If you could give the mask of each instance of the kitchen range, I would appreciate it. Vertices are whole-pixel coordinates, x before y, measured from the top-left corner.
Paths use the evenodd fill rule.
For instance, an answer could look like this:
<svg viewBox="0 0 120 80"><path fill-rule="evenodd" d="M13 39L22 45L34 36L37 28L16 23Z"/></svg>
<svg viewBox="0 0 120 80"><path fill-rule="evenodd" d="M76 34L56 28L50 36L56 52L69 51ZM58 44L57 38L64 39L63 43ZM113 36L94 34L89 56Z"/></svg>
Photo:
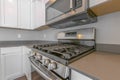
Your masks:
<svg viewBox="0 0 120 80"><path fill-rule="evenodd" d="M31 64L36 71L46 80L70 80L71 72L70 68L67 66L71 63L89 54L95 50L95 28L83 28L85 29L81 29L68 31L59 32L57 35L58 42L48 41L44 41L37 45L35 45L31 48L32 50L32 54L29 58L31 62Z"/></svg>

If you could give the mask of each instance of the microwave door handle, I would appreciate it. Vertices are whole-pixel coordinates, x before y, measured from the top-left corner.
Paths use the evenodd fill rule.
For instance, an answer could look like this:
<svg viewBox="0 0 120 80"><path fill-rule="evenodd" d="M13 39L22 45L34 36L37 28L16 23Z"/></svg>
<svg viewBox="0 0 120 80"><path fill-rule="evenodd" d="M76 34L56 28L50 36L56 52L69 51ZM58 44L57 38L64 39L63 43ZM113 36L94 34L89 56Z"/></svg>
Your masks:
<svg viewBox="0 0 120 80"><path fill-rule="evenodd" d="M70 0L70 9L73 9L73 0Z"/></svg>

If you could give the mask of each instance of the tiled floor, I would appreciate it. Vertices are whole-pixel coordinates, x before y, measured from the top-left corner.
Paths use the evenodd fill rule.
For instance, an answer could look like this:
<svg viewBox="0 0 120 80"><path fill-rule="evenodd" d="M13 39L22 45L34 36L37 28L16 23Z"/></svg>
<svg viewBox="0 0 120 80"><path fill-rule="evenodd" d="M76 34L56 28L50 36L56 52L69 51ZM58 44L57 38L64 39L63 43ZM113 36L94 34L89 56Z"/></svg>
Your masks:
<svg viewBox="0 0 120 80"><path fill-rule="evenodd" d="M39 75L37 72L33 72L32 75L32 80L45 80L40 76ZM21 77L16 79L17 80L27 80L25 76Z"/></svg>

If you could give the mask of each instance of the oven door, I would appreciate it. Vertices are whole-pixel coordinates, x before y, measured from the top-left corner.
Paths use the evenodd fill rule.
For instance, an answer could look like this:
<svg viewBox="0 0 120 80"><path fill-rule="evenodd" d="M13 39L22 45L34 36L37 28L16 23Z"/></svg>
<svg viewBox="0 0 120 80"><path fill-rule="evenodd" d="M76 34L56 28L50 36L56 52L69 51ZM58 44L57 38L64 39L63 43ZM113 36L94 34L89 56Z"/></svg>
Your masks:
<svg viewBox="0 0 120 80"><path fill-rule="evenodd" d="M29 58L31 62L32 67L46 80L65 80L59 77L55 74L50 71L46 68L38 61L34 60L34 58L33 57L29 57Z"/></svg>

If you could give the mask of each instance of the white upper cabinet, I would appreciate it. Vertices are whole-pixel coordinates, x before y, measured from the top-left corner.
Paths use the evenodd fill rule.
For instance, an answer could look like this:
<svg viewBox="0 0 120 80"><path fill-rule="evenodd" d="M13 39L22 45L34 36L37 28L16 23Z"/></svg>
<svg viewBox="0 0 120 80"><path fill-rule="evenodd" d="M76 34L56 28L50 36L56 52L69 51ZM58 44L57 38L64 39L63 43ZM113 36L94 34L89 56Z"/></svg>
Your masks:
<svg viewBox="0 0 120 80"><path fill-rule="evenodd" d="M18 12L17 11L18 6L17 3L18 5L18 0L1 0L1 12L0 10L1 14L1 25L2 27L6 27L17 28L17 20L18 22L17 18L18 14L17 16Z"/></svg>
<svg viewBox="0 0 120 80"><path fill-rule="evenodd" d="M45 25L45 5L44 0L0 0L0 26L3 27L15 28L28 29L34 29L43 25Z"/></svg>
<svg viewBox="0 0 120 80"><path fill-rule="evenodd" d="M24 29L30 29L31 24L30 20L31 22L31 0L19 0L18 3L18 27Z"/></svg>
<svg viewBox="0 0 120 80"><path fill-rule="evenodd" d="M90 8L91 7L98 5L107 1L109 0L89 0L90 4Z"/></svg>
<svg viewBox="0 0 120 80"><path fill-rule="evenodd" d="M31 24L32 22L31 27L32 29L37 28L43 25L45 25L45 4L43 0L32 0L31 9Z"/></svg>

